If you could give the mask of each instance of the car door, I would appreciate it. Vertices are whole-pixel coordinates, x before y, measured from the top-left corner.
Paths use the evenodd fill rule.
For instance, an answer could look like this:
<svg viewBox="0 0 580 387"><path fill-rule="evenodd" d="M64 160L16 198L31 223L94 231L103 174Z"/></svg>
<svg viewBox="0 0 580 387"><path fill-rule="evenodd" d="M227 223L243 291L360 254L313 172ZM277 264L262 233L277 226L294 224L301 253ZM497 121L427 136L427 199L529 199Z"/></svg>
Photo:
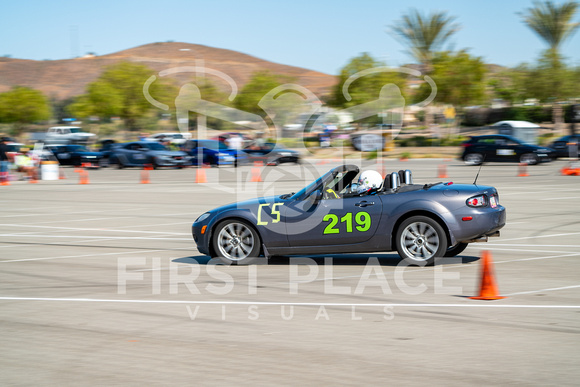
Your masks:
<svg viewBox="0 0 580 387"><path fill-rule="evenodd" d="M138 143L128 143L121 148L118 153L117 156L120 162L125 165L141 164L138 162L139 156L136 156L141 153L139 150L140 147Z"/></svg>
<svg viewBox="0 0 580 387"><path fill-rule="evenodd" d="M518 148L519 144L509 139L502 137L495 137L495 161L518 161Z"/></svg>
<svg viewBox="0 0 580 387"><path fill-rule="evenodd" d="M284 207L283 218L285 222L288 241L290 246L312 246L356 244L365 242L371 238L375 233L381 217L382 209L381 199L377 194L372 196L325 199L313 204L309 199L289 203Z"/></svg>

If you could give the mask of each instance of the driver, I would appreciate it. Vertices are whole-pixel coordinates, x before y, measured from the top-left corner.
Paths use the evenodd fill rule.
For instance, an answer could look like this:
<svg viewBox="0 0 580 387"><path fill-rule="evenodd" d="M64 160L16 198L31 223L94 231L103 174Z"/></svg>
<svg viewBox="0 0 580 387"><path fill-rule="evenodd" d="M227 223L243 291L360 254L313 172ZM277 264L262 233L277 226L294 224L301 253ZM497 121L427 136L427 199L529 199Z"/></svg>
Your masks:
<svg viewBox="0 0 580 387"><path fill-rule="evenodd" d="M357 193L361 196L369 194L375 192L379 190L383 183L383 179L380 173L376 171L372 170L368 170L361 173L358 179Z"/></svg>

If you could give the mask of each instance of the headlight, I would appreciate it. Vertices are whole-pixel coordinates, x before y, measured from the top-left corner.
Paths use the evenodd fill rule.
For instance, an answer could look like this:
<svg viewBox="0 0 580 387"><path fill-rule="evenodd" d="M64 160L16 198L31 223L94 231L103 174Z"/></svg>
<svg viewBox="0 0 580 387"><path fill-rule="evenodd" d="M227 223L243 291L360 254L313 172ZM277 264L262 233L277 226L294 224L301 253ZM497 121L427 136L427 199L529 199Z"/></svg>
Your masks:
<svg viewBox="0 0 580 387"><path fill-rule="evenodd" d="M481 207L486 206L486 198L484 195L480 195L468 199L466 203L469 207Z"/></svg>
<svg viewBox="0 0 580 387"><path fill-rule="evenodd" d="M203 214L198 217L195 221L195 223L200 222L206 219L211 215L209 214L211 213L207 212Z"/></svg>

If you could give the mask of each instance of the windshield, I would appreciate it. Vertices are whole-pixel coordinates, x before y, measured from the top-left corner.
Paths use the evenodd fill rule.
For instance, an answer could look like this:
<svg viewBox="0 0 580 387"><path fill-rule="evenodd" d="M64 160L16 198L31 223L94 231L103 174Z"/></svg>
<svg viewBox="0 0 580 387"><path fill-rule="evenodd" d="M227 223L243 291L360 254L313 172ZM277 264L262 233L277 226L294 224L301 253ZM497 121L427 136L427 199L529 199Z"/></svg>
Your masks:
<svg viewBox="0 0 580 387"><path fill-rule="evenodd" d="M152 150L167 150L166 147L159 143L153 142L149 142L147 143L143 143L142 145Z"/></svg>
<svg viewBox="0 0 580 387"><path fill-rule="evenodd" d="M77 145L72 145L74 146L69 146L68 150L70 151L79 152L89 152L89 150L83 146Z"/></svg>
<svg viewBox="0 0 580 387"><path fill-rule="evenodd" d="M80 128L70 128L70 132L73 133L79 133L81 132Z"/></svg>
<svg viewBox="0 0 580 387"><path fill-rule="evenodd" d="M302 189L296 193L290 196L290 198L295 199L302 198L306 195L305 194L313 191L317 188L316 187L321 185L323 177L320 177L313 182ZM281 195L284 196L286 195Z"/></svg>

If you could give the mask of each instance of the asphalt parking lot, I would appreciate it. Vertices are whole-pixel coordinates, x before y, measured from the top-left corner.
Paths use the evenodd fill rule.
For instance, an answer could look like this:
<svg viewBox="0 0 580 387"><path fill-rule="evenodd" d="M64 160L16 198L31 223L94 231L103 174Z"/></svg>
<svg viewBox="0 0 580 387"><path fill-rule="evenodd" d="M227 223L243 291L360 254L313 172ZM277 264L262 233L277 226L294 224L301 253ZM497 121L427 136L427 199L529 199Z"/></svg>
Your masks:
<svg viewBox="0 0 580 387"><path fill-rule="evenodd" d="M253 167L204 169L208 183L195 183L197 169L150 171L151 184L140 184L140 169L89 171L90 184L80 185L73 168L64 168L67 179L30 184L21 180L0 188L0 326L0 384L5 385L395 385L577 385L580 372L580 176L560 176L563 161L528 167L529 177L519 177L517 164L486 164L477 182L499 188L500 203L508 209L508 222L500 238L469 246L459 258L434 267L401 267L396 253L277 258L267 265L239 266L219 265L197 252L189 228L198 215L219 205L266 194L281 194L297 190L339 161L332 161L259 168L263 182L253 182ZM386 160L386 170L412 169L415 182L473 182L477 169L456 161L427 159L406 161ZM481 250L491 251L502 301L480 301L467 298L477 294ZM445 165L449 178L438 179L438 165Z"/></svg>

